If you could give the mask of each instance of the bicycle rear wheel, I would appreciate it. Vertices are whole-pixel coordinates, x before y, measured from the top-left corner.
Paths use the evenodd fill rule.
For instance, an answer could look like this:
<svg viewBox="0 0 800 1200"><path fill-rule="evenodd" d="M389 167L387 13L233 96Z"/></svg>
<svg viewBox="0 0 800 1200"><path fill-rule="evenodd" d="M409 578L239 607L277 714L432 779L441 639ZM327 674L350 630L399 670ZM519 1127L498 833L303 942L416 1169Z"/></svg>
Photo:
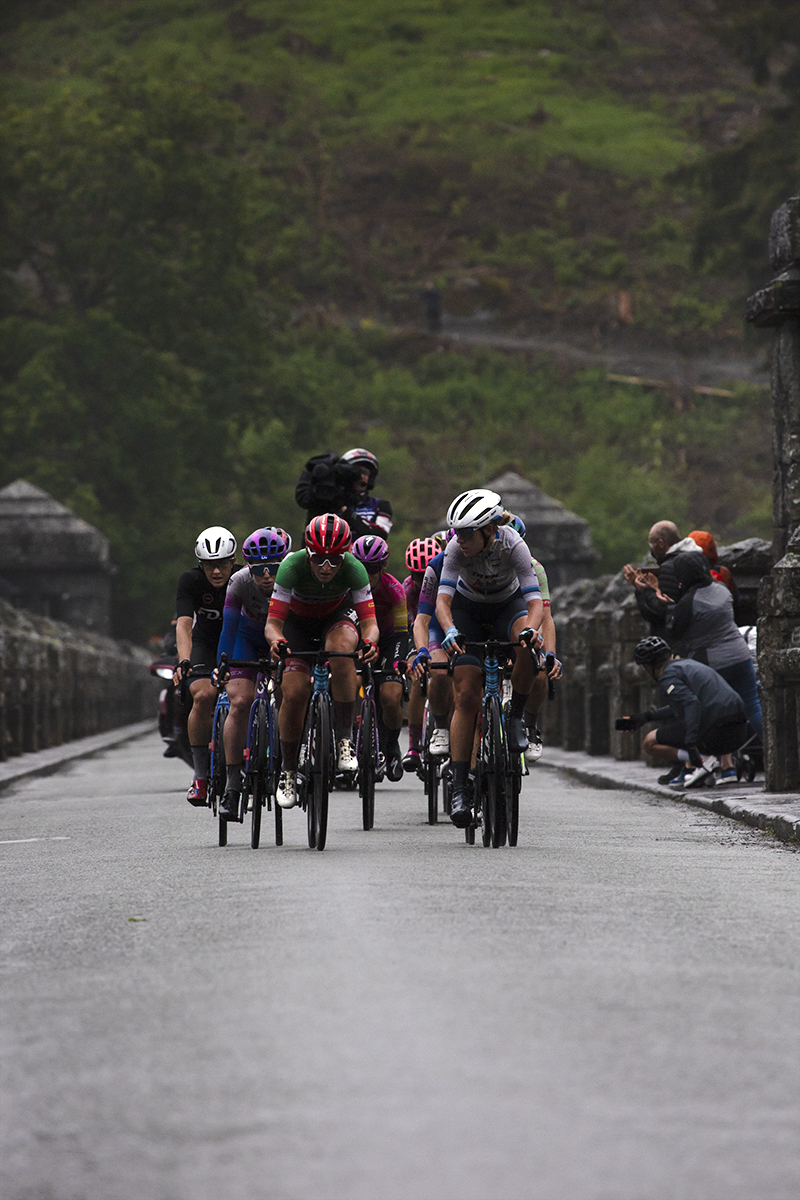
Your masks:
<svg viewBox="0 0 800 1200"><path fill-rule="evenodd" d="M370 696L362 700L357 746L358 774L358 784L362 805L362 824L365 831L371 830L374 824L375 782L378 754L376 717L374 703Z"/></svg>
<svg viewBox="0 0 800 1200"><path fill-rule="evenodd" d="M215 712L211 744L211 755L209 789L209 802L213 815L217 817L219 804L224 794L226 779L223 733L228 710L220 704ZM219 818L218 842L220 846L225 846L227 842L227 822Z"/></svg>
<svg viewBox="0 0 800 1200"><path fill-rule="evenodd" d="M308 819L308 838L309 846L320 851L324 849L326 841L329 797L332 776L330 711L328 705L315 697L312 701L313 707L310 732L309 758L307 768L311 773L311 786L309 790L307 813Z"/></svg>
<svg viewBox="0 0 800 1200"><path fill-rule="evenodd" d="M269 765L269 747L270 735L268 706L265 699L257 699L251 717L248 741L249 753L248 768L251 802L251 848L256 849L260 846L262 811L266 801Z"/></svg>
<svg viewBox="0 0 800 1200"><path fill-rule="evenodd" d="M517 846L519 819L519 801L523 775L521 758L519 754L510 753L510 759L506 771L506 801L508 846Z"/></svg>

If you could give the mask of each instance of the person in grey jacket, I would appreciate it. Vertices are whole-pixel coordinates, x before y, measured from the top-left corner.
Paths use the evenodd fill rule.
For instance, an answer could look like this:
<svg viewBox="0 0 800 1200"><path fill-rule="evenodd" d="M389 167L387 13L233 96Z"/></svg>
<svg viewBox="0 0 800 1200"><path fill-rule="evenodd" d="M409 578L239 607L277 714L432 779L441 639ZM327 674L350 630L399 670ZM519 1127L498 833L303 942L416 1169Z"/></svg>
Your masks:
<svg viewBox="0 0 800 1200"><path fill-rule="evenodd" d="M634 729L650 722L659 722L658 727L647 734L644 740L645 752L662 761L684 764L684 778L670 780L673 785L686 787L707 786L714 782L713 775L719 764L717 756L732 754L748 739L747 720L742 699L719 674L708 665L689 659L675 659L667 642L659 637L651 636L638 643L633 657L656 682L666 704L637 715L621 718L616 728Z"/></svg>

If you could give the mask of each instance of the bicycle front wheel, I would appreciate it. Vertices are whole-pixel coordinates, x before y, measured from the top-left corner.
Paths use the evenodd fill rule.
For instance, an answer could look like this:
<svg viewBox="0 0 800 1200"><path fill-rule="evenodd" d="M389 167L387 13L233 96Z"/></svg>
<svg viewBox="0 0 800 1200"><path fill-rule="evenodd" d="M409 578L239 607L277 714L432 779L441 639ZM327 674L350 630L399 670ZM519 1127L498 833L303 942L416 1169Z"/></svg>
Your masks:
<svg viewBox="0 0 800 1200"><path fill-rule="evenodd" d="M320 851L324 849L326 841L329 797L332 772L331 754L332 756L330 713L328 705L316 698L310 732L310 756L307 768L311 773L311 786L309 790L307 813L308 819L308 838L309 846Z"/></svg>
<svg viewBox="0 0 800 1200"><path fill-rule="evenodd" d="M374 824L375 780L378 755L376 715L373 700L369 696L362 701L357 749L359 791L362 804L362 824L365 831L371 830Z"/></svg>
<svg viewBox="0 0 800 1200"><path fill-rule="evenodd" d="M501 710L499 700L496 696L488 696L484 707L482 741L483 769L483 803L484 819L483 840L485 846L499 847L505 845L507 834L507 820L505 790L505 760Z"/></svg>
<svg viewBox="0 0 800 1200"><path fill-rule="evenodd" d="M266 800L269 765L269 747L270 735L268 705L264 699L260 699L255 702L250 725L248 771L250 777L251 815L251 848L258 849L260 842L262 811Z"/></svg>
<svg viewBox="0 0 800 1200"><path fill-rule="evenodd" d="M439 763L430 753L429 747L431 734L434 727L433 720L429 717L425 733L422 755L424 787L427 799L428 825L438 824Z"/></svg>

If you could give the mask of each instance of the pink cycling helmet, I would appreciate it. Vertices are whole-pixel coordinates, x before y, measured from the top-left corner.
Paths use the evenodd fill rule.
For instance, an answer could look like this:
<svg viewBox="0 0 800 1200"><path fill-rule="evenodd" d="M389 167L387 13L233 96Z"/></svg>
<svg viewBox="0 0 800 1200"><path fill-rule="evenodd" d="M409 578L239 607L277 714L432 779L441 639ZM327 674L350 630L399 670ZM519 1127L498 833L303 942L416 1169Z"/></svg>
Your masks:
<svg viewBox="0 0 800 1200"><path fill-rule="evenodd" d="M416 539L411 542L407 548L405 559L406 566L409 571L416 572L424 571L432 559L441 552L441 547L434 536Z"/></svg>

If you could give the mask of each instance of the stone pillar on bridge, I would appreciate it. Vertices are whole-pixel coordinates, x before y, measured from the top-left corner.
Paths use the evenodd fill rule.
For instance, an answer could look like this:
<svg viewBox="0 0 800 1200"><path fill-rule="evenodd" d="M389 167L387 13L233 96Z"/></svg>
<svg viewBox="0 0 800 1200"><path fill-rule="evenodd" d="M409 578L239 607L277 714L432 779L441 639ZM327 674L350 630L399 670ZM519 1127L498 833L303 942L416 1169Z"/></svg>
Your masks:
<svg viewBox="0 0 800 1200"><path fill-rule="evenodd" d="M763 691L765 768L765 789L770 792L800 791L800 196L792 197L773 214L769 243L770 264L777 275L768 286L748 298L746 318L758 327L775 329L772 357L773 431L773 553L776 565L762 582L759 596L758 659Z"/></svg>

